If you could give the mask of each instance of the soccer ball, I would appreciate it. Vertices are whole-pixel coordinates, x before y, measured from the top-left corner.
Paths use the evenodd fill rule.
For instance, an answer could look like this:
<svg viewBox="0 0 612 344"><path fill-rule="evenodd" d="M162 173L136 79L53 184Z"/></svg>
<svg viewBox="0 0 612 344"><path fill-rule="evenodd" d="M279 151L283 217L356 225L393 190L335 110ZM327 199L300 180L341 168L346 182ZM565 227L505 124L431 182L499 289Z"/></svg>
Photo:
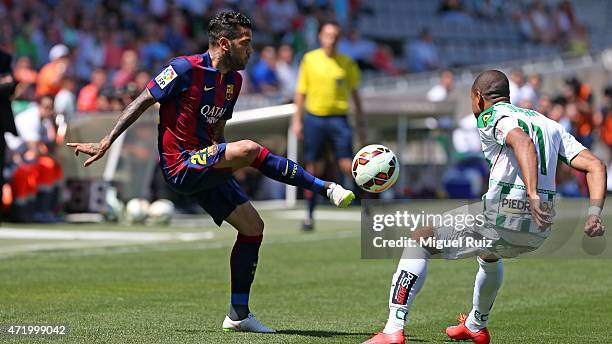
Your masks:
<svg viewBox="0 0 612 344"><path fill-rule="evenodd" d="M394 153L388 148L379 144L374 144L363 147L355 156L352 163L352 174L355 181L363 190L374 193L379 193L388 189L395 183L399 175L399 163Z"/></svg>
<svg viewBox="0 0 612 344"><path fill-rule="evenodd" d="M147 223L155 225L168 225L170 222L174 213L174 204L170 201L166 199L159 199L151 204L148 209L148 216Z"/></svg>
<svg viewBox="0 0 612 344"><path fill-rule="evenodd" d="M132 224L139 223L144 223L147 217L148 213L149 203L147 200L139 198L134 198L129 201L126 205L125 210L125 219L128 223Z"/></svg>

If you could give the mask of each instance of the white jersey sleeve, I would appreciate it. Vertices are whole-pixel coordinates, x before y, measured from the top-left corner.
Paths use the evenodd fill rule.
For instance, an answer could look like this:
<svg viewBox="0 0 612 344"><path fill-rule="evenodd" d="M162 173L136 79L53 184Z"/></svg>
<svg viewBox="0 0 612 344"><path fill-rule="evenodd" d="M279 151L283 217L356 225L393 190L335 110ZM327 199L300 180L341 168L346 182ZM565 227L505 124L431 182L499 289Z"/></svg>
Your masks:
<svg viewBox="0 0 612 344"><path fill-rule="evenodd" d="M564 129L562 129L561 134L561 142L559 148L559 156L560 160L567 164L571 166L572 159L576 157L580 152L587 149L581 143L576 140L574 136L570 134Z"/></svg>

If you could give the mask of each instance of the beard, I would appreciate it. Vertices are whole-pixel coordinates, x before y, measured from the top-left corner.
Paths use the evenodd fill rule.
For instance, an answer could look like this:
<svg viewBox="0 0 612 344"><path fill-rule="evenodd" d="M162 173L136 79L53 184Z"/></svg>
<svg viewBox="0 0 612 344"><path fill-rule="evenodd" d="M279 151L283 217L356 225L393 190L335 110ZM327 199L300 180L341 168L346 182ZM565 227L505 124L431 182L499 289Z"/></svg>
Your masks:
<svg viewBox="0 0 612 344"><path fill-rule="evenodd" d="M231 49L226 56L226 64L230 69L235 71L244 70L248 61L249 60L245 61L235 54Z"/></svg>

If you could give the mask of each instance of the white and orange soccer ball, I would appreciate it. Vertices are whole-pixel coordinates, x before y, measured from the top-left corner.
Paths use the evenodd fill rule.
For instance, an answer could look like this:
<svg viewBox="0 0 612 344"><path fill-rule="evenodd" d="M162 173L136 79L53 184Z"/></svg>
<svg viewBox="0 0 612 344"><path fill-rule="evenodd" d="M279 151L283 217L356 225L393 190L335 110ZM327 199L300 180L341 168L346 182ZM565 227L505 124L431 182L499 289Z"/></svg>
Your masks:
<svg viewBox="0 0 612 344"><path fill-rule="evenodd" d="M398 179L400 166L396 156L389 148L379 144L374 144L363 147L355 156L352 163L352 174L355 181L363 190L374 193L379 193L384 191L391 187Z"/></svg>

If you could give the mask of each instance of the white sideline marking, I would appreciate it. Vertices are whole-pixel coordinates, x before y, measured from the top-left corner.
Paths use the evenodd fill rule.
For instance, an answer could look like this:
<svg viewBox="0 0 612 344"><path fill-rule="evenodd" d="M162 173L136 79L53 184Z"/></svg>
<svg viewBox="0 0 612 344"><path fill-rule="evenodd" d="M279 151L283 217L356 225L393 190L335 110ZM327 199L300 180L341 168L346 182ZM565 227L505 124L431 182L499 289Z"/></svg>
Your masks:
<svg viewBox="0 0 612 344"><path fill-rule="evenodd" d="M192 241L212 239L214 236L213 232L187 233L162 233L140 232L99 231L69 231L28 229L8 228L2 228L0 231L0 238L5 239L30 239L53 240L68 240L91 241L108 240L106 241L137 242L183 241Z"/></svg>
<svg viewBox="0 0 612 344"><path fill-rule="evenodd" d="M315 220L338 221L353 221L357 222L361 221L361 213L356 211L340 211L322 210L318 210L314 212L314 216ZM306 210L291 210L287 211L283 211L272 215L278 218L297 220L301 220L305 218L306 214Z"/></svg>
<svg viewBox="0 0 612 344"><path fill-rule="evenodd" d="M104 255L125 254L144 251L151 252L163 252L181 250L185 250L185 246L139 245L133 245L133 243L119 243L115 242L111 244L103 242L74 242L70 243L42 244L33 244L14 247L11 251L0 254L0 260L8 259L16 255L30 252L73 249L69 251L53 252L49 252L49 255L74 256L89 256ZM360 231L347 231L328 233L315 233L311 234L277 238L271 237L266 239L266 245L309 242L333 240L355 238L360 236ZM224 248L229 248L234 245L234 241L209 242L200 242L190 246L189 249L198 250L206 250ZM78 250L76 249L89 248L88 250Z"/></svg>

